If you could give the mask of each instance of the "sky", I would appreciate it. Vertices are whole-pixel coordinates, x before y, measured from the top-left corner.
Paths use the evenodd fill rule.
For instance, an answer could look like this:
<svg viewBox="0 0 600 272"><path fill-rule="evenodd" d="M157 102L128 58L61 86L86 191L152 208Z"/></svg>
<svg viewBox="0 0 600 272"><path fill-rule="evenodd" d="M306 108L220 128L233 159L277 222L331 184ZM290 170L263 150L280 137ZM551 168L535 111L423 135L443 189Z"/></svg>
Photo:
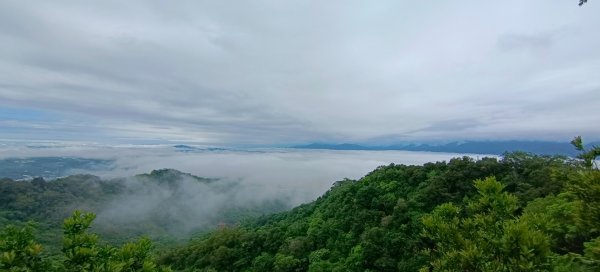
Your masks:
<svg viewBox="0 0 600 272"><path fill-rule="evenodd" d="M600 138L600 4L593 0L579 8L577 0L542 1L214 1L30 1L0 0L0 141L33 141L46 140L115 143L165 143L178 142L214 145L284 145L320 142L385 143L436 141L517 139L567 141L577 134L594 141Z"/></svg>

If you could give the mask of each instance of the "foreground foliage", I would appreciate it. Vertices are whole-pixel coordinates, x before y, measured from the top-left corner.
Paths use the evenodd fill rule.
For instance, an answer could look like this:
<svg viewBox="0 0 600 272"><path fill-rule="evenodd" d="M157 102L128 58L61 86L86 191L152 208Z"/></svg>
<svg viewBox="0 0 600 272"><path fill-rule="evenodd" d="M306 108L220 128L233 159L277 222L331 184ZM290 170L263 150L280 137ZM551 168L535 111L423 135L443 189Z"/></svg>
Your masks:
<svg viewBox="0 0 600 272"><path fill-rule="evenodd" d="M83 213L76 210L72 216L64 220L64 229L62 255L50 257L42 255L42 246L35 241L33 233L33 227L29 225L20 229L13 226L6 227L0 235L0 271L37 271L110 272L132 272L136 271L153 272L162 272L171 271L168 267L156 265L151 251L153 247L151 241L146 238L142 238L135 242L129 242L120 247L114 247L100 242L98 236L88 231L95 217L94 213Z"/></svg>

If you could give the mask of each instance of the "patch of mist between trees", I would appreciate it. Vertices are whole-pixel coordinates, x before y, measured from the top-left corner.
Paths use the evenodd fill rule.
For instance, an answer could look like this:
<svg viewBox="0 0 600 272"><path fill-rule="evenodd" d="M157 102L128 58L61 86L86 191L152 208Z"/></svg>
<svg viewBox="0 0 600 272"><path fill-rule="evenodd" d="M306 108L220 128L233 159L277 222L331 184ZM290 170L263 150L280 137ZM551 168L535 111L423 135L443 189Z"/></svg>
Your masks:
<svg viewBox="0 0 600 272"><path fill-rule="evenodd" d="M219 223L228 221L228 214L240 208L260 210L267 199L249 197L254 193L252 188L247 188L238 182L224 179L211 182L200 182L195 179L187 177L180 179L175 183L169 183L153 182L132 177L124 180L125 192L119 195L100 208L98 212L97 222L103 229L112 226L121 228L125 226L142 229L149 225L158 227L174 236L187 235L196 230L203 230L213 228Z"/></svg>

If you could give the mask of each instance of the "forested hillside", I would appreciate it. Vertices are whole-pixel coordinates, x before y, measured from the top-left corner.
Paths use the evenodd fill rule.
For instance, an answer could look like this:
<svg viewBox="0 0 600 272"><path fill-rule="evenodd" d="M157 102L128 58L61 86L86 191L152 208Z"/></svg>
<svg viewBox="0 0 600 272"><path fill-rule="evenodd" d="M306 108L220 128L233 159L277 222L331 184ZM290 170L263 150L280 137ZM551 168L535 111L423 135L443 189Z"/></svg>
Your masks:
<svg viewBox="0 0 600 272"><path fill-rule="evenodd" d="M572 142L581 153L578 159L534 155L520 152L505 154L501 159L493 158L474 159L469 157L456 158L446 162L427 163L421 166L395 165L381 166L359 180L344 180L336 182L331 189L315 201L278 214L264 216L241 225L223 225L217 230L192 239L188 244L156 252L149 239L143 238L117 246L102 241L91 229L95 214L76 212L62 223L61 251L49 252L39 243L31 226L19 227L8 226L0 234L0 268L11 271L168 271L172 269L176 271L600 271L600 172L595 165L595 159L600 153L600 148L585 150L579 137ZM53 212L40 212L44 207L32 205L37 201L45 201L47 207L53 207L47 196L34 194L33 201L24 201L18 197L3 201L4 223L30 217L41 219ZM162 170L136 178L173 186L181 173L171 170ZM2 188L36 188L40 186L57 186L54 191L66 192L60 180L53 184L37 180L17 186L13 184ZM98 199L109 192L124 190L120 184L106 183L90 194L81 196ZM48 233L40 232L40 240L48 239ZM218 182L200 179L196 182Z"/></svg>
<svg viewBox="0 0 600 272"><path fill-rule="evenodd" d="M359 180L338 181L327 193L315 201L286 212L258 220L253 224L235 228L224 228L163 255L160 262L182 271L599 271L600 267L600 173L585 166L580 162L558 157L537 156L524 153L511 153L498 160L492 157L476 160L466 157L419 166L393 165L380 167Z"/></svg>

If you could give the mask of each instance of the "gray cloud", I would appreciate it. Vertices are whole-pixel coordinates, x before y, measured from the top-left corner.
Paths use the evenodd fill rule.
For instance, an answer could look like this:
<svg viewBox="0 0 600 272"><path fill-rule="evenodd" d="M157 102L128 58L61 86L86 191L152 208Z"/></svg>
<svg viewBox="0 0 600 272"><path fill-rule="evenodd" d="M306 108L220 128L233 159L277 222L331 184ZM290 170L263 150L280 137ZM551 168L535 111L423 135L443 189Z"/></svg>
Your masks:
<svg viewBox="0 0 600 272"><path fill-rule="evenodd" d="M600 49L598 6L593 3L581 8L568 1L550 3L541 0L486 3L476 1L442 2L386 1L374 3L348 2L265 1L242 3L179 1L175 4L158 1L107 1L88 3L69 1L25 3L11 0L0 3L0 106L61 114L62 120L45 122L46 127L36 127L23 120L0 116L0 121L11 122L12 132L0 131L0 138L30 137L95 141L127 142L142 139L197 142L211 144L280 144L319 141L366 141L392 135L402 135L404 140L511 138L549 138L563 140L577 133L597 137L600 129L589 124L598 123L597 95L577 106L587 109L583 117L565 97L588 94L599 89ZM60 134L64 127L72 128L75 132ZM468 120L471 125L446 120Z"/></svg>
<svg viewBox="0 0 600 272"><path fill-rule="evenodd" d="M500 49L509 51L510 50L517 50L523 48L528 49L534 51L548 49L553 45L554 41L552 34L546 34L542 33L535 35L530 35L510 34L499 37L498 44Z"/></svg>
<svg viewBox="0 0 600 272"><path fill-rule="evenodd" d="M425 128L416 131L416 132L423 131L440 131L444 132L451 131L461 131L466 129L475 128L484 125L475 119L458 119L454 120L448 120L440 121L436 122Z"/></svg>

